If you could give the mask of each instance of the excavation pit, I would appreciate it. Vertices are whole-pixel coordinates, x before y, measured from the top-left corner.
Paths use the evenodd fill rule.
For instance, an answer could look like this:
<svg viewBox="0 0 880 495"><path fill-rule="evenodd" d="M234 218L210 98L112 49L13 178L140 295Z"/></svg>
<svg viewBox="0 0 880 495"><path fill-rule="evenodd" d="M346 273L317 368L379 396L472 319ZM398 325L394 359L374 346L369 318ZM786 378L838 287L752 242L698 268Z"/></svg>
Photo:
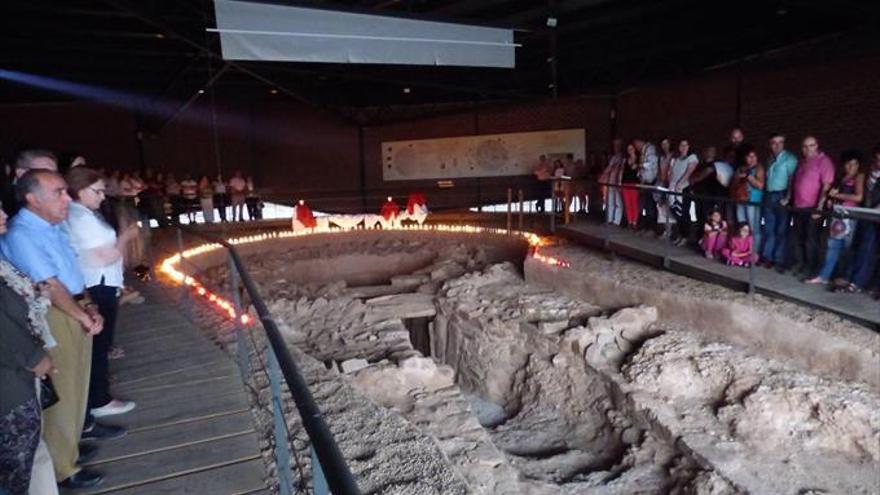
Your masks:
<svg viewBox="0 0 880 495"><path fill-rule="evenodd" d="M326 379L342 380L366 400L407 424L436 445L439 458L453 471L467 493L809 493L877 493L880 485L880 403L877 335L856 325L786 303L747 300L730 291L571 247L542 249L542 253L572 262L567 269L528 257L526 245L517 237L409 232L358 232L279 240L240 246L246 263L291 347L331 366ZM719 310L724 332L711 322L712 306L725 299L750 309L749 317L734 326L728 309ZM219 256L207 255L198 260L209 268L207 279L222 280L226 269ZM343 452L355 455L353 470L358 471L357 431L344 434ZM813 340L781 346L794 327ZM409 493L431 493L424 484ZM678 292L664 294L662 283Z"/></svg>

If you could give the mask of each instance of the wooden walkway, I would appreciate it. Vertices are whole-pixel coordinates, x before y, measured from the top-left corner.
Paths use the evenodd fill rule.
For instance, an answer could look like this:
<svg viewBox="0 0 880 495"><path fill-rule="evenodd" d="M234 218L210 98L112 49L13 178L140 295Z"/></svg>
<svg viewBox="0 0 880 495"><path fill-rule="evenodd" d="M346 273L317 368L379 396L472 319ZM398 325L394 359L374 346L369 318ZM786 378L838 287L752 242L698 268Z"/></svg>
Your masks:
<svg viewBox="0 0 880 495"><path fill-rule="evenodd" d="M716 261L710 260L689 248L677 248L653 237L643 237L617 227L601 225L587 219L556 227L557 235L587 245L603 249L609 249L619 255L662 268L664 255L668 251L670 271L694 278L740 290L747 290L749 282L749 269L730 267ZM758 293L779 298L831 312L852 320L876 330L880 330L880 303L863 294L844 294L831 292L824 287L805 284L789 274L780 274L772 270L756 267L754 271L755 288Z"/></svg>
<svg viewBox="0 0 880 495"><path fill-rule="evenodd" d="M118 494L122 495L183 494L241 495L270 493L264 485L265 467L260 455L257 437L246 394L237 367L230 357L217 347L159 294L158 283L137 287L147 299L142 305L122 305L116 332L116 342L125 349L126 358L111 361L112 389L117 397L136 401L138 407L128 414L103 418L102 422L128 427L128 436L118 440L96 442L100 453L87 466L104 474L104 484L89 490L65 491L70 494Z"/></svg>

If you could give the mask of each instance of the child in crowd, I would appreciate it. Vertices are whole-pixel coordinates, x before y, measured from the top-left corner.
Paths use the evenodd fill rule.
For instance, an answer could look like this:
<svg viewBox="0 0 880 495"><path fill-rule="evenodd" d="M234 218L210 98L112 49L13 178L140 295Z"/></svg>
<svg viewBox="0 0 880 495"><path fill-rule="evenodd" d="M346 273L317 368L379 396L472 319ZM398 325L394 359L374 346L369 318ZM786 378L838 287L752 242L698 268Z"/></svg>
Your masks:
<svg viewBox="0 0 880 495"><path fill-rule="evenodd" d="M722 251L727 244L727 232L728 226L726 221L722 217L721 213L716 209L711 209L704 225L704 234L700 244L707 259L716 259L720 257Z"/></svg>
<svg viewBox="0 0 880 495"><path fill-rule="evenodd" d="M753 245L753 239L750 224L743 222L737 225L736 234L729 239L728 246L722 249L722 255L728 265L748 267L757 260L757 256L754 252Z"/></svg>

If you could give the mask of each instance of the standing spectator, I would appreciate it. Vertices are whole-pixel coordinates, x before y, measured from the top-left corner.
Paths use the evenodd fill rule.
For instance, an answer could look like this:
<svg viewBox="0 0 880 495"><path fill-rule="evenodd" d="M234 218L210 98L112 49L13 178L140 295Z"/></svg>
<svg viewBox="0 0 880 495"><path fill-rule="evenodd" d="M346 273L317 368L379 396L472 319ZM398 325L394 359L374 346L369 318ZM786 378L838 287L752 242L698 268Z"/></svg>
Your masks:
<svg viewBox="0 0 880 495"><path fill-rule="evenodd" d="M218 210L220 222L225 224L227 221L227 212L226 210L228 202L228 197L226 184L223 179L221 174L219 174L213 183L214 196L213 197L214 205Z"/></svg>
<svg viewBox="0 0 880 495"><path fill-rule="evenodd" d="M730 146L735 149L738 149L743 146L744 142L744 133L741 127L733 127L730 132L729 137Z"/></svg>
<svg viewBox="0 0 880 495"><path fill-rule="evenodd" d="M633 143L641 162L639 165L638 175L639 183L645 186L653 186L657 180L659 165L659 159L655 145L640 139L633 140ZM648 232L652 232L656 229L657 223L657 216L656 205L654 201L653 192L649 188L645 188L638 191L639 202L638 206L639 214L645 212L640 226Z"/></svg>
<svg viewBox="0 0 880 495"><path fill-rule="evenodd" d="M170 212L172 224L179 224L179 217L182 212L181 184L177 181L173 172L169 172L166 177L165 184L165 189L168 201L172 207Z"/></svg>
<svg viewBox="0 0 880 495"><path fill-rule="evenodd" d="M695 154L691 151L688 139L682 139L679 143L677 156L672 162L670 173L670 190L677 193L682 193L689 185L690 178L696 168L699 161ZM682 195L670 195L670 210L675 217L679 232L675 244L680 247L687 243L691 223L690 214L690 201L685 200Z"/></svg>
<svg viewBox="0 0 880 495"><path fill-rule="evenodd" d="M53 379L60 401L45 411L44 420L45 430L44 437L53 461L57 479L65 486L76 488L95 486L103 480L101 474L78 467L79 449L78 443L84 430L89 377L92 337L100 332L104 321L86 294L84 279L76 260L76 255L60 226L67 216L70 201L63 178L55 172L44 170L31 170L21 177L16 187L17 195L26 206L10 221L8 232L0 242L0 251L7 260L37 283L45 282L48 286L52 305L47 313L48 324L57 345L49 352L59 372Z"/></svg>
<svg viewBox="0 0 880 495"><path fill-rule="evenodd" d="M556 159L553 163L553 180L552 184L554 189L553 199L554 199L553 211L556 213L561 212L566 202L566 196L568 192L566 188L566 183L560 179L565 175L565 166L562 160Z"/></svg>
<svg viewBox="0 0 880 495"><path fill-rule="evenodd" d="M8 196L2 198L6 213L11 216L18 212L22 205L16 196L15 189L15 185L18 179L29 170L34 169L39 169L57 171L57 158L55 154L50 151L42 149L29 149L20 152L17 154L8 186L6 192Z"/></svg>
<svg viewBox="0 0 880 495"><path fill-rule="evenodd" d="M843 172L828 193L828 206L830 210L836 205L847 207L859 206L863 201L864 197L865 175L860 172L863 158L858 151L849 151L842 154ZM851 248L856 226L855 219L832 217L829 224L828 233L824 263L817 276L804 281L809 284L826 284L830 281L842 253L847 260Z"/></svg>
<svg viewBox="0 0 880 495"><path fill-rule="evenodd" d="M41 438L41 406L36 393L35 379L40 380L54 373L54 365L46 349L55 346L45 316L50 302L47 295L26 276L16 269L0 255L0 347L0 493L23 495L29 493L57 494L55 476L45 443ZM6 232L7 217L0 202L0 239Z"/></svg>
<svg viewBox="0 0 880 495"><path fill-rule="evenodd" d="M107 197L113 200L115 200L120 196L121 192L120 178L120 174L119 170L114 170L105 178L106 191Z"/></svg>
<svg viewBox="0 0 880 495"><path fill-rule="evenodd" d="M162 174L155 174L152 169L147 169L144 178L142 182L143 186L138 194L138 209L145 233L148 235L150 231L150 220L155 219L160 226L164 226L167 224L164 213L164 179Z"/></svg>
<svg viewBox="0 0 880 495"><path fill-rule="evenodd" d="M68 215L63 227L76 253L79 266L84 276L86 288L104 321L104 330L94 337L91 356L91 369L88 393L88 406L92 415L97 418L129 412L136 406L134 402L115 399L110 392L108 355L112 346L119 303L118 294L123 287L123 254L125 245L140 233L136 225L131 225L117 237L116 232L98 213L101 204L105 199L105 185L103 179L94 171L80 167L70 170L65 177L68 185L68 192L74 200L71 204Z"/></svg>
<svg viewBox="0 0 880 495"><path fill-rule="evenodd" d="M795 173L790 191L794 208L802 210L794 212L794 228L795 240L794 253L796 265L792 268L795 274L801 274L809 277L813 275L818 261L819 239L822 222L821 208L824 204L835 175L834 165L829 157L819 149L819 144L815 137L807 136L803 141L802 148L804 156Z"/></svg>
<svg viewBox="0 0 880 495"><path fill-rule="evenodd" d="M196 219L195 215L199 196L199 184L193 179L189 173L186 173L180 184L181 188L182 202L183 206L186 211L188 218L188 223L195 223Z"/></svg>
<svg viewBox="0 0 880 495"><path fill-rule="evenodd" d="M262 202L258 191L255 186L253 176L249 175L246 179L247 189L247 193L245 201L248 212L249 220L262 220Z"/></svg>
<svg viewBox="0 0 880 495"><path fill-rule="evenodd" d="M622 193L626 216L628 225L631 230L635 230L637 228L640 210L639 201L639 174L642 160L641 159L636 144L631 143L626 146L626 157L621 175Z"/></svg>
<svg viewBox="0 0 880 495"><path fill-rule="evenodd" d="M602 186L605 191L605 206L606 222L611 224L620 225L623 213L623 205L621 192L619 187L624 164L626 158L623 152L623 139L616 138L612 142L612 147L613 153L601 175L599 181L603 184L608 184L608 186Z"/></svg>
<svg viewBox="0 0 880 495"><path fill-rule="evenodd" d="M243 213L246 196L247 184L245 180L243 179L241 171L236 170L229 182L229 193L231 198L231 202L233 210L233 221L243 221Z"/></svg>
<svg viewBox="0 0 880 495"><path fill-rule="evenodd" d="M731 185L731 197L736 201L746 201L753 204L736 204L736 216L737 222L746 222L750 225L756 253L760 242L760 203L762 199L765 181L765 172L763 167L759 162L756 150L746 145L743 149L744 163L738 167Z"/></svg>
<svg viewBox="0 0 880 495"><path fill-rule="evenodd" d="M855 243L855 256L847 271L845 278L839 281L839 290L852 293L857 293L867 289L874 273L877 256L878 236L878 223L867 220L861 220L857 223ZM864 192L864 207L880 211L880 143L873 148L873 160L871 168L866 177Z"/></svg>
<svg viewBox="0 0 880 495"><path fill-rule="evenodd" d="M538 188L539 192L536 207L536 212L544 213L545 209L545 203L550 195L552 184L551 180L553 171L553 167L546 155L540 155L538 162L533 168L533 174L539 183Z"/></svg>
<svg viewBox="0 0 880 495"><path fill-rule="evenodd" d="M206 175L201 177L198 184L199 200L200 206L203 213L203 218L205 223L214 223L214 213L213 196L214 192L212 184Z"/></svg>
<svg viewBox="0 0 880 495"><path fill-rule="evenodd" d="M140 191L143 184L139 179L135 179L130 172L124 172L119 183L119 196L121 200L121 203L130 208L136 208L137 203L136 198Z"/></svg>
<svg viewBox="0 0 880 495"><path fill-rule="evenodd" d="M767 268L771 268L775 265L784 266L785 262L786 243L789 226L789 216L788 211L783 204L787 196L791 181L797 166L797 159L794 154L785 149L785 137L777 132L769 137L769 145L772 154L768 167L767 174L764 215L764 243L762 247L761 265Z"/></svg>
<svg viewBox="0 0 880 495"><path fill-rule="evenodd" d="M732 167L726 163L716 159L717 149L713 146L709 146L703 149L700 162L690 178L690 183L684 192L704 197L693 201L697 218L707 218L711 209L718 210L720 212L724 209L724 205L720 199L713 198L728 198L728 189L733 173ZM699 235L697 224L696 228L692 228L690 232L693 241Z"/></svg>
<svg viewBox="0 0 880 495"><path fill-rule="evenodd" d="M674 158L674 154L672 150L671 140L667 138L663 138L660 142L660 153L658 161L658 175L656 185L663 188L668 188L671 165ZM657 206L657 223L665 225L675 223L674 217L670 213L668 196L657 191L654 195L654 199ZM664 229L660 234L662 238L665 238L668 230Z"/></svg>

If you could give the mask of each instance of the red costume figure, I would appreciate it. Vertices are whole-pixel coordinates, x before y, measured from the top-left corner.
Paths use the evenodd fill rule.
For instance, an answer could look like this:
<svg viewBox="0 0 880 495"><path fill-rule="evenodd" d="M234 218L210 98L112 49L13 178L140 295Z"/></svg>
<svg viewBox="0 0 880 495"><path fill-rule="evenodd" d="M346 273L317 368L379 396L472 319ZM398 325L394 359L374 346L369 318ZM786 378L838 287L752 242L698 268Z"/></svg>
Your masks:
<svg viewBox="0 0 880 495"><path fill-rule="evenodd" d="M409 195L407 206L407 213L411 215L414 213L416 206L421 206L426 205L426 199L423 193L419 192L414 192Z"/></svg>
<svg viewBox="0 0 880 495"><path fill-rule="evenodd" d="M312 212L308 206L306 206L304 200L300 200L296 209L296 217L299 222L303 224L304 227L309 228L313 228L317 226L317 222Z"/></svg>
<svg viewBox="0 0 880 495"><path fill-rule="evenodd" d="M389 221L397 218L400 212L400 208L398 204L394 201L392 197L388 197L386 202L382 206L380 211L380 215L387 221Z"/></svg>

